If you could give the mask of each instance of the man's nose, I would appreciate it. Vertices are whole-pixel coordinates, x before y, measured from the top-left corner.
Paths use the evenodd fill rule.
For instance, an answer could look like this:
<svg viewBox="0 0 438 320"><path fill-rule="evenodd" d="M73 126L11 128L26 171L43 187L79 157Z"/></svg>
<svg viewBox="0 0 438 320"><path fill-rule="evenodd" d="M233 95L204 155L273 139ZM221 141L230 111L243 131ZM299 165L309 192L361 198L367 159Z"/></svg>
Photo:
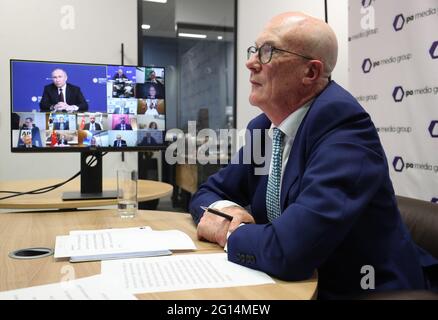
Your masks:
<svg viewBox="0 0 438 320"><path fill-rule="evenodd" d="M260 70L261 66L260 62L259 61L257 53L252 53L249 58L246 62L246 66L249 70L253 70L256 71Z"/></svg>

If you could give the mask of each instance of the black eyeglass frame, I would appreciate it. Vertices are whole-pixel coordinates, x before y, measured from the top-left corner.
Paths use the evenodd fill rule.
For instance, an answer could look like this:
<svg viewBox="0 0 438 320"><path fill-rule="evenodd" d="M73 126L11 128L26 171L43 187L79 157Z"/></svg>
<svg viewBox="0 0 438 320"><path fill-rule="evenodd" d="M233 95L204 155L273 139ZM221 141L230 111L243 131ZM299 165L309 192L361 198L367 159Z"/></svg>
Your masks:
<svg viewBox="0 0 438 320"><path fill-rule="evenodd" d="M307 60L317 60L313 58L308 56L307 56L294 52L278 48L275 47L267 43L266 43L259 47L253 46L248 47L247 52L247 59L249 60L253 54L257 53L258 55L258 59L261 64L265 64L269 63L272 59L273 53L276 51L283 52L291 54L298 56ZM269 59L265 62L262 61L261 53L261 49L265 47L269 47L270 49Z"/></svg>

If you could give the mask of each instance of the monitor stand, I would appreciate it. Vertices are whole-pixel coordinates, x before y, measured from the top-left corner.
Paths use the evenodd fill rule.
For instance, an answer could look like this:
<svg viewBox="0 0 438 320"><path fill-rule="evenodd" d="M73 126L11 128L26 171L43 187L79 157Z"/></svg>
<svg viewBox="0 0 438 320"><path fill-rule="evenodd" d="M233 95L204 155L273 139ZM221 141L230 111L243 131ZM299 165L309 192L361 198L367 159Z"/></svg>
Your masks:
<svg viewBox="0 0 438 320"><path fill-rule="evenodd" d="M117 199L117 190L102 191L102 152L93 152L81 152L81 188L80 192L76 191L70 192L64 192L62 198L64 201L81 200Z"/></svg>

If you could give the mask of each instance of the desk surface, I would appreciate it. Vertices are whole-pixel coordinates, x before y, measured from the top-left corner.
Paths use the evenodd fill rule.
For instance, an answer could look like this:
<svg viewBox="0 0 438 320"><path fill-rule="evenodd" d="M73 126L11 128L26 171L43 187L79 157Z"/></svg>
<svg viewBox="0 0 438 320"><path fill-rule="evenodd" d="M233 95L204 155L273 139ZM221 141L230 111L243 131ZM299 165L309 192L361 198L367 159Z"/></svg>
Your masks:
<svg viewBox="0 0 438 320"><path fill-rule="evenodd" d="M60 281L69 273L74 272L76 279L100 273L100 262L86 262L73 264L63 260L55 260L52 256L43 258L27 260L20 260L9 258L8 253L14 250L27 247L54 247L56 235L67 235L70 230L87 229L96 229L116 227L150 226L156 230L178 229L187 233L194 241L198 249L195 253L205 253L224 252L217 244L201 242L196 239L196 229L190 215L181 213L156 211L141 211L134 219L120 219L117 215L115 210L98 210L92 211L37 213L6 213L0 214L0 232L1 236L0 257L0 291L8 290L51 283ZM136 296L142 299L219 299L260 299L264 300L275 299L310 299L316 296L317 279L314 277L308 280L297 282L287 282L276 280L276 284L252 286L192 290L141 294Z"/></svg>
<svg viewBox="0 0 438 320"><path fill-rule="evenodd" d="M0 208L17 209L46 209L69 208L79 208L112 205L118 204L116 199L62 201L62 193L66 191L80 191L80 179L76 178L63 186L47 193L36 195L24 195L4 200L0 200ZM173 187L169 184L161 182L149 180L138 180L138 201L147 201L157 199L171 194ZM57 179L45 180L11 181L0 181L0 190L24 191L28 191L43 187L49 186L64 181ZM104 179L103 184L103 190L117 190L117 183L116 179ZM8 194L2 194L3 197Z"/></svg>

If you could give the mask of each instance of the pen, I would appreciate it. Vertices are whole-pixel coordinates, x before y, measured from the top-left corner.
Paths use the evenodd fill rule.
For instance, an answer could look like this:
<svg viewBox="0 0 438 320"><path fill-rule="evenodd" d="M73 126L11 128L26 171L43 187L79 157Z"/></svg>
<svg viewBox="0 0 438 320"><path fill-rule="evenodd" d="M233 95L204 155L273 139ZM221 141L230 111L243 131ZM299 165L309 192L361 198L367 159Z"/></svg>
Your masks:
<svg viewBox="0 0 438 320"><path fill-rule="evenodd" d="M202 206L200 206L201 208L202 209L214 214L215 214L224 218L230 221L232 221L233 217L232 216L215 209Z"/></svg>

